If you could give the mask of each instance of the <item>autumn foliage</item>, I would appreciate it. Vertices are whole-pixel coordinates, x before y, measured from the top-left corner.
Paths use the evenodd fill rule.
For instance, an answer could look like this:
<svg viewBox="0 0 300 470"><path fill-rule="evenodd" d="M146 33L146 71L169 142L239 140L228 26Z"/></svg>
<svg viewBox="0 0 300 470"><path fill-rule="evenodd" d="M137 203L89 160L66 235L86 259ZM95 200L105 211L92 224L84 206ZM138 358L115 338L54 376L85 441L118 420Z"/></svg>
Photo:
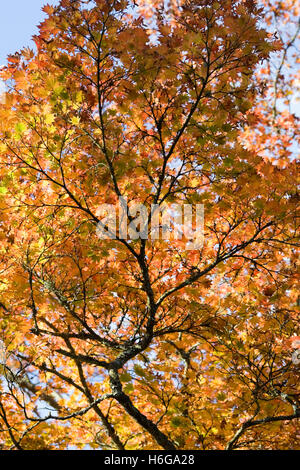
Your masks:
<svg viewBox="0 0 300 470"><path fill-rule="evenodd" d="M297 299L297 237L299 233L296 147L299 137L299 119L291 103L300 87L296 73L300 7L295 1L193 0L182 2L134 2L130 0L61 0L59 7L44 6L47 17L35 39L37 51L26 49L10 57L0 73L8 88L0 108L0 336L2 348L0 392L0 444L2 449L65 449L70 446L103 449L299 449L299 364L293 354L299 346L299 303ZM152 203L204 204L204 246L199 250L186 250L186 240L113 239L101 240L97 237L98 209L102 204L117 204L120 197L143 204L149 209Z"/></svg>

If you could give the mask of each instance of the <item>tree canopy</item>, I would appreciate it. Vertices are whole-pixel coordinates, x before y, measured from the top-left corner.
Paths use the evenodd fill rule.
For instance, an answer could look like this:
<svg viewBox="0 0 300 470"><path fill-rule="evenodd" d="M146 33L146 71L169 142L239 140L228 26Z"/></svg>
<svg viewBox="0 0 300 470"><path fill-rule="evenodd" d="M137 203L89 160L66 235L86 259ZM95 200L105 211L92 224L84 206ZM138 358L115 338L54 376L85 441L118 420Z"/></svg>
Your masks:
<svg viewBox="0 0 300 470"><path fill-rule="evenodd" d="M0 73L8 88L0 107L0 337L2 350L0 392L0 444L2 449L49 449L82 448L139 450L144 449L296 449L299 444L299 303L297 299L298 208L296 144L299 140L299 118L293 107L297 86L299 6L295 1L193 0L178 2L115 0L61 0L58 7L44 6L47 16L35 37L36 51L26 48L10 57ZM100 222L99 208L106 204L117 206L119 199L128 203L128 220L132 222L131 203L142 203L151 221L151 205L204 205L203 245L198 249L188 249L186 233L181 238L123 238L118 228L115 239L100 239L96 232Z"/></svg>

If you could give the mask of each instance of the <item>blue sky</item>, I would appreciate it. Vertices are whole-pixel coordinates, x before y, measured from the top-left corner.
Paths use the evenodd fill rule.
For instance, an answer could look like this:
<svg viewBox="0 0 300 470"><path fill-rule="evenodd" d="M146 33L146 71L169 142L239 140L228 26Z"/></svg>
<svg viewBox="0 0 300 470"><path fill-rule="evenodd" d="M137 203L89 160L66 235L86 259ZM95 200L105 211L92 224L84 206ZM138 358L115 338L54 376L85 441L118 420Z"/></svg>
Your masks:
<svg viewBox="0 0 300 470"><path fill-rule="evenodd" d="M58 4L58 0L2 0L0 10L0 65L4 65L6 61L6 56L15 52L26 46L35 47L33 42L32 44L31 37L38 32L37 26L46 15L41 10L42 6L48 3L53 5Z"/></svg>

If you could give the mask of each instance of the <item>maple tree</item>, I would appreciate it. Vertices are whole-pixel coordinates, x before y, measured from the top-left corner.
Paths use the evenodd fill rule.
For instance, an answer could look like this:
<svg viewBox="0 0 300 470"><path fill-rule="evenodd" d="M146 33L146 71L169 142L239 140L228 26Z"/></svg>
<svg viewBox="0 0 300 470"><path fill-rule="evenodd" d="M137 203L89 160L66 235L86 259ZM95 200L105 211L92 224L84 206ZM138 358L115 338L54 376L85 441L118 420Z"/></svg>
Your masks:
<svg viewBox="0 0 300 470"><path fill-rule="evenodd" d="M298 233L295 143L299 137L298 117L290 106L292 88L300 85L296 75L299 5L292 1L192 0L185 2L134 2L130 0L61 0L59 7L44 6L47 16L35 38L37 53L27 48L10 57L0 73L8 88L0 108L0 268L0 327L2 348L0 394L0 444L2 449L64 449L70 446L106 449L295 449L299 443L299 363L291 357L298 347L297 262ZM117 205L119 197L146 205L150 219L150 204L204 204L204 246L198 250L187 250L186 239L168 239L99 239L96 231L101 204ZM277 32L269 32L275 18Z"/></svg>

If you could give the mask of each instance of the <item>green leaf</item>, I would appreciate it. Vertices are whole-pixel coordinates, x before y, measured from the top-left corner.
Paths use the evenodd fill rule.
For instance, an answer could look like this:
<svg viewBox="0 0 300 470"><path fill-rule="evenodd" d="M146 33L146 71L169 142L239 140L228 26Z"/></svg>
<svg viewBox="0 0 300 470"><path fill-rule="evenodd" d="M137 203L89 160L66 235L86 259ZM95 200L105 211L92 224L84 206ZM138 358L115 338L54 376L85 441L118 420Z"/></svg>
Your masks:
<svg viewBox="0 0 300 470"><path fill-rule="evenodd" d="M134 370L136 374L142 377L146 377L146 374L142 367L141 367L138 365L134 365Z"/></svg>
<svg viewBox="0 0 300 470"><path fill-rule="evenodd" d="M123 382L129 382L133 379L132 378L130 374L126 372L124 372L124 373L120 375L120 380Z"/></svg>
<svg viewBox="0 0 300 470"><path fill-rule="evenodd" d="M24 123L20 122L16 124L15 129L15 133L18 140L26 130L26 125Z"/></svg>
<svg viewBox="0 0 300 470"><path fill-rule="evenodd" d="M218 401L225 401L226 397L226 394L222 392L221 392L217 394L217 397Z"/></svg>

